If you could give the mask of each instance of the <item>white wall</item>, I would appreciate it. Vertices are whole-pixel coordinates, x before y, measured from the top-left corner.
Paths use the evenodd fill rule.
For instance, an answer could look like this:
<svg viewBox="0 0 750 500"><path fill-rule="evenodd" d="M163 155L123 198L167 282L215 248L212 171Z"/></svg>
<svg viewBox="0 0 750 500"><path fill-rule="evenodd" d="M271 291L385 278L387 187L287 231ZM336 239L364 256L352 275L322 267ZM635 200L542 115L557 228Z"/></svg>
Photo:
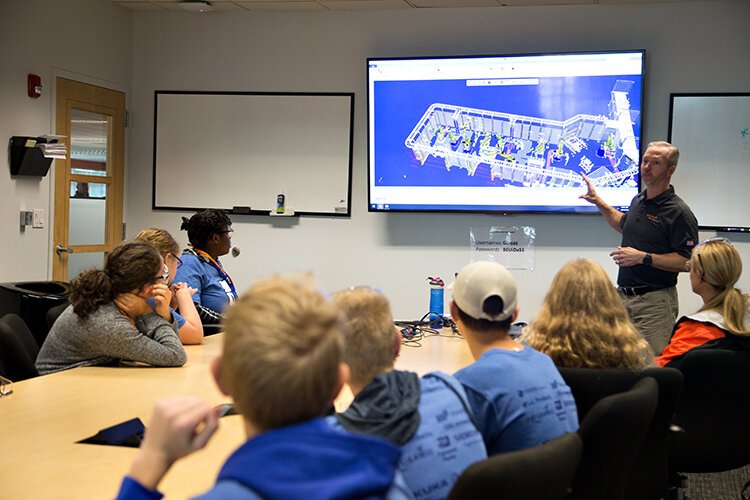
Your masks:
<svg viewBox="0 0 750 500"><path fill-rule="evenodd" d="M355 134L352 218L347 220L303 218L294 221L234 215L234 243L243 249L239 259L224 258L225 264L242 290L255 278L277 272L312 270L326 290L363 284L381 287L390 299L397 319L419 318L428 308L427 275L450 276L469 260L468 240L470 227L506 224L535 226L537 237L536 270L514 272L520 286L521 319L528 320L537 309L556 270L569 259L585 255L602 263L614 278L617 270L606 254L620 242L599 216L498 216L427 214L371 214L366 211L366 57L646 48L647 52L645 140L667 137L669 92L705 91L722 92L749 90L750 67L747 63L750 33L747 29L750 2L710 1L673 4L522 7L353 12L291 13L260 12L207 15L139 13L135 15L133 101L138 120L131 134L131 160L128 176L129 203L127 209L130 234L146 225L164 226L186 243L186 235L178 231L181 213L150 211L153 90L300 91L355 91ZM681 275L680 288L684 311L695 310L700 302L690 293L687 275ZM740 245L746 261L750 262L750 242L746 237Z"/></svg>
<svg viewBox="0 0 750 500"><path fill-rule="evenodd" d="M54 91L56 75L72 77L92 83L122 87L130 85L132 70L132 12L100 0L3 0L0 21L0 139L4 144L13 135L40 135L54 133ZM6 159L0 162L0 234L2 238L2 250L0 262L0 282L48 279L51 274L51 222L54 203L52 193L54 164L47 177L11 177ZM48 217L46 229L19 228L19 210L43 208ZM42 97L35 99L27 97L27 73L40 74L43 86Z"/></svg>
<svg viewBox="0 0 750 500"><path fill-rule="evenodd" d="M750 3L743 0L655 4L437 9L355 12L220 12L202 16L186 13L129 12L100 0L4 0L0 29L0 49L4 66L0 77L0 137L52 131L54 118L50 89L54 68L130 88L131 121L125 206L129 235L146 226L164 226L184 243L187 237L178 230L181 213L150 210L154 89L269 91L356 91L354 167L352 218L343 220L319 218L286 219L234 216L234 243L242 248L242 256L224 261L241 289L257 277L276 272L312 270L327 290L360 284L380 286L392 301L395 317L412 320L425 312L428 304L427 275L450 276L469 260L468 237L470 227L509 224L534 226L538 233L535 271L514 271L519 282L522 319L528 320L537 308L555 271L565 262L580 255L596 259L615 276L616 269L606 255L620 240L599 217L446 215L440 214L369 214L366 210L366 58L378 56L434 55L646 48L647 70L644 141L667 137L669 92L749 92L750 70L748 63ZM0 265L0 281L47 278L50 242L48 230L18 230L18 211L22 208L50 208L50 176L42 180L10 179L6 166L0 172L0 231L6 238ZM43 97L35 101L25 97L25 79L28 72L40 73L47 86ZM683 313L696 309L699 301L690 292L686 274L679 284ZM746 262L750 262L750 238L734 236ZM26 51L10 51L11 42ZM750 289L749 277L739 283Z"/></svg>

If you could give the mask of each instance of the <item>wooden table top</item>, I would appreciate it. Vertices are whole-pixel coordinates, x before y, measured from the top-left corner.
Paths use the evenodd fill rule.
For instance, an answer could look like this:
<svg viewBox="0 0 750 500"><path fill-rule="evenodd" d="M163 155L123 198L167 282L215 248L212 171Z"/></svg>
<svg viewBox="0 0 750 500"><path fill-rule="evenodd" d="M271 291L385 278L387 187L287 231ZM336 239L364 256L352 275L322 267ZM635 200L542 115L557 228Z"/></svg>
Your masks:
<svg viewBox="0 0 750 500"><path fill-rule="evenodd" d="M221 352L223 334L205 337L203 345L185 347L189 361L181 368L130 367L90 367L73 369L15 383L12 395L0 398L0 498L34 498L57 499L90 497L97 498L113 498L137 451L133 448L75 443L103 429L138 416L147 426L155 402L163 398L181 395L198 395L213 405L230 401L216 387L210 373L210 362ZM184 498L201 493L211 488L224 461L245 439L240 416L222 417L220 427L206 448L177 462L159 486L168 498ZM446 335L423 339L419 347L403 346L395 367L423 374L436 369L452 373L473 361L464 340L458 336ZM336 401L336 409L345 409L351 400L351 392L345 389Z"/></svg>

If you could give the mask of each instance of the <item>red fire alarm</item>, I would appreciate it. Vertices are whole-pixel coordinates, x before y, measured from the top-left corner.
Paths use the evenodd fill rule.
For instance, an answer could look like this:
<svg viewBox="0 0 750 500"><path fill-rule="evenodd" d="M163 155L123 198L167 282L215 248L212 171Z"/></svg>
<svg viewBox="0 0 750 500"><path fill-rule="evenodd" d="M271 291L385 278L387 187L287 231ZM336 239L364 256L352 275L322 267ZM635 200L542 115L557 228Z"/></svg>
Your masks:
<svg viewBox="0 0 750 500"><path fill-rule="evenodd" d="M28 96L32 98L37 98L41 96L42 89L41 78L39 75L32 74L28 74Z"/></svg>

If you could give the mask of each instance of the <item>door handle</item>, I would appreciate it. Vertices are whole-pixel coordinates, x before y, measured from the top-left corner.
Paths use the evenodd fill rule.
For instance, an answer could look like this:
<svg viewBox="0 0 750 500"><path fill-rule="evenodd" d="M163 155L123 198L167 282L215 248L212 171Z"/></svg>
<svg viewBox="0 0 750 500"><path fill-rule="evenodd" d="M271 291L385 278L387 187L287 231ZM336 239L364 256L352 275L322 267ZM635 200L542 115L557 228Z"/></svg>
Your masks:
<svg viewBox="0 0 750 500"><path fill-rule="evenodd" d="M55 248L55 250L58 256L62 255L63 253L67 253L71 254L74 253L74 249L67 247L62 247L64 246L58 244Z"/></svg>

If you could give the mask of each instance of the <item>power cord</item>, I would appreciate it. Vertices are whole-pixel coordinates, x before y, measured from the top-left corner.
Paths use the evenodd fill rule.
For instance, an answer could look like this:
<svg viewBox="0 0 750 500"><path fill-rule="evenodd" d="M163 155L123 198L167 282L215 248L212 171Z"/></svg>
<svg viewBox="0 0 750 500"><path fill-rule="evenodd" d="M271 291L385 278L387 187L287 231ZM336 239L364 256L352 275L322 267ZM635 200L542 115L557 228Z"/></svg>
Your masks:
<svg viewBox="0 0 750 500"><path fill-rule="evenodd" d="M452 319L435 313L427 313L421 319L413 321L396 321L394 322L401 332L402 338L402 345L417 347L421 346L421 340L428 336L442 336L449 337L449 335L442 334L440 330L435 327L441 320L443 325L449 327L453 335L461 335L457 325Z"/></svg>

